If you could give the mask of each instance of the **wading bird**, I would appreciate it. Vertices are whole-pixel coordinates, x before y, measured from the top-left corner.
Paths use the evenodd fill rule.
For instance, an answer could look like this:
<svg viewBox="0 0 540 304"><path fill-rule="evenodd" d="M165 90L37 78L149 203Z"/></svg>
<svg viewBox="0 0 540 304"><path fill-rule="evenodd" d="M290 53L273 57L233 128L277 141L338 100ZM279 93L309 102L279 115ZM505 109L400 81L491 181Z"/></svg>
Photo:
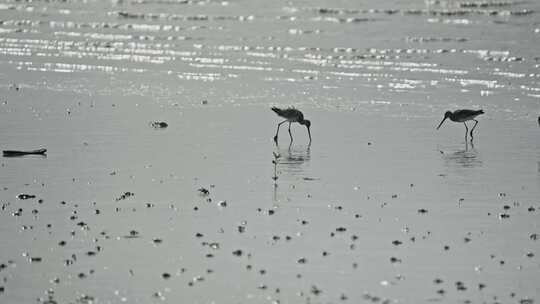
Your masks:
<svg viewBox="0 0 540 304"><path fill-rule="evenodd" d="M447 118L455 122L463 122L466 128L465 139L467 139L467 135L468 129L466 121L473 120L476 122L470 132L471 140L472 142L473 138L473 131L479 122L474 118L480 114L484 114L484 110L477 110L461 109L453 112L449 111L445 112L444 118L443 119L437 128L437 130L439 129Z"/></svg>
<svg viewBox="0 0 540 304"><path fill-rule="evenodd" d="M288 130L292 144L293 138L291 132L291 123L296 122L300 124L305 125L307 129L309 138L309 142L311 145L311 137L310 130L311 122L305 119L302 112L294 108L281 109L276 107L270 108L279 116L286 119L279 123L277 129L276 134L273 139L277 145L278 139L278 135L280 126L285 122L289 122Z"/></svg>

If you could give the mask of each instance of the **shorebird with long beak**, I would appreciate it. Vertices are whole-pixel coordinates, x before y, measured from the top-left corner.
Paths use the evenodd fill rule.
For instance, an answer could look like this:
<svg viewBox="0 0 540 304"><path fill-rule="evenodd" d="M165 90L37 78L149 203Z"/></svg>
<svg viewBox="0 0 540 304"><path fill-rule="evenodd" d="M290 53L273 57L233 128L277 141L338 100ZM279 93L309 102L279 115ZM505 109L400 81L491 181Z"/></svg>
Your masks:
<svg viewBox="0 0 540 304"><path fill-rule="evenodd" d="M278 135L280 126L285 122L289 122L288 130L292 144L293 139L290 128L292 123L296 122L302 125L305 125L307 129L309 138L309 144L311 144L311 136L310 131L311 121L304 119L304 116L302 112L296 109L291 107L286 109L282 109L275 107L270 108L279 116L286 119L279 123L277 129L276 134L273 139L277 145L278 139Z"/></svg>
<svg viewBox="0 0 540 304"><path fill-rule="evenodd" d="M474 120L476 122L470 132L471 140L472 142L473 138L473 131L479 122L475 118L479 115L484 114L484 110L477 110L461 109L453 112L449 111L445 112L444 118L443 119L437 128L437 131L448 117L451 121L458 122L463 122L465 126L466 130L465 136L465 140L467 140L467 135L468 129L466 121Z"/></svg>

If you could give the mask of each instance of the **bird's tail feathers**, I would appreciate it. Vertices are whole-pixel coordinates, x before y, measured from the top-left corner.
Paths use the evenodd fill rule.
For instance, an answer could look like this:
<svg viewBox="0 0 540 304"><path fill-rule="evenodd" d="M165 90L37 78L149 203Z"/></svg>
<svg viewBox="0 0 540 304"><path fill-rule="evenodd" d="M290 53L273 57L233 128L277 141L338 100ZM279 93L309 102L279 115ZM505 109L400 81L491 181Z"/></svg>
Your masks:
<svg viewBox="0 0 540 304"><path fill-rule="evenodd" d="M272 107L271 110L275 112L276 114L281 115L282 111L281 109L276 107Z"/></svg>

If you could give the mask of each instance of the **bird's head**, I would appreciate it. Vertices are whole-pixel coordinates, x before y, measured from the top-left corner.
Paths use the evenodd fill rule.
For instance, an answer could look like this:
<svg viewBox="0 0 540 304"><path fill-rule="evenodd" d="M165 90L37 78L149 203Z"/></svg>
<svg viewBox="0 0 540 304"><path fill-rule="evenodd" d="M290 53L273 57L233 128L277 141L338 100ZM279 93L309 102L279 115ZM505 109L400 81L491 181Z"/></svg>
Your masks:
<svg viewBox="0 0 540 304"><path fill-rule="evenodd" d="M310 142L311 144L311 135L310 130L311 122L308 120L302 120L300 123L300 124L305 125L307 129Z"/></svg>
<svg viewBox="0 0 540 304"><path fill-rule="evenodd" d="M452 114L452 112L450 111L446 111L443 119L439 125L438 124L437 130L441 127L445 120L451 116Z"/></svg>

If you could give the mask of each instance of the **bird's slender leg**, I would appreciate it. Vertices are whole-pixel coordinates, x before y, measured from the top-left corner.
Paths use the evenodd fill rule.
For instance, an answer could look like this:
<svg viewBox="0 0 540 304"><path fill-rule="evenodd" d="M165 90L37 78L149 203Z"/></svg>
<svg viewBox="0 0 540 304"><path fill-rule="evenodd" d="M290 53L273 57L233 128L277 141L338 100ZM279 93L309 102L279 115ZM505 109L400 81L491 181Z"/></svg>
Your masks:
<svg viewBox="0 0 540 304"><path fill-rule="evenodd" d="M465 135L465 141L467 141L467 137L468 129L466 122L463 122L465 126L466 130Z"/></svg>
<svg viewBox="0 0 540 304"><path fill-rule="evenodd" d="M293 140L293 137L292 136L290 126L291 128L291 122L289 122L289 124L288 131L290 136L291 142L292 144Z"/></svg>
<svg viewBox="0 0 540 304"><path fill-rule="evenodd" d="M473 127L470 132L471 140L472 142L473 138L473 131L477 125L478 123L479 122L475 119L474 118L475 123Z"/></svg>
<svg viewBox="0 0 540 304"><path fill-rule="evenodd" d="M280 124L279 122L277 129L275 137L274 135L274 140L277 145L278 139L278 135L280 126L284 123L288 121L286 120L282 121Z"/></svg>

